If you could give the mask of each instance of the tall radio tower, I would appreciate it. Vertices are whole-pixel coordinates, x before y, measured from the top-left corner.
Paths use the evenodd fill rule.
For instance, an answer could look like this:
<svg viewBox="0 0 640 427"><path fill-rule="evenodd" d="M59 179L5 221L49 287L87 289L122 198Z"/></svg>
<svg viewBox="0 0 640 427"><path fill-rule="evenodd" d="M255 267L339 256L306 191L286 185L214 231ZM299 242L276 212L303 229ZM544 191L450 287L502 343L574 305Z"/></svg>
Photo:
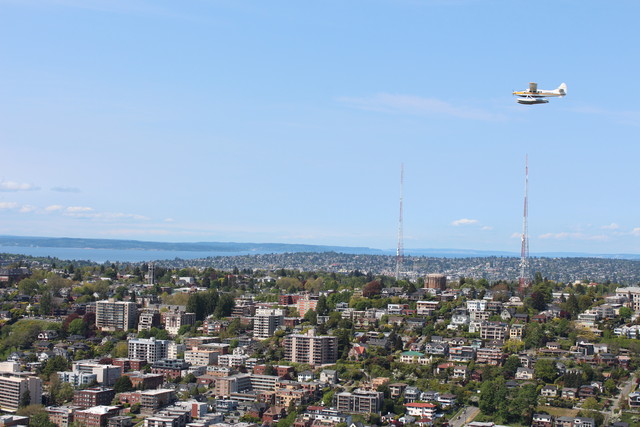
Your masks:
<svg viewBox="0 0 640 427"><path fill-rule="evenodd" d="M401 273L403 269L404 259L403 234L403 184L404 166L401 162L400 187L400 196L399 213L398 236L398 241L396 261L396 266L395 277L398 281Z"/></svg>
<svg viewBox="0 0 640 427"><path fill-rule="evenodd" d="M529 252L528 229L528 156L525 157L525 184L524 203L523 226L521 240L521 253L520 270L519 285L521 292L530 284L531 278L530 273Z"/></svg>

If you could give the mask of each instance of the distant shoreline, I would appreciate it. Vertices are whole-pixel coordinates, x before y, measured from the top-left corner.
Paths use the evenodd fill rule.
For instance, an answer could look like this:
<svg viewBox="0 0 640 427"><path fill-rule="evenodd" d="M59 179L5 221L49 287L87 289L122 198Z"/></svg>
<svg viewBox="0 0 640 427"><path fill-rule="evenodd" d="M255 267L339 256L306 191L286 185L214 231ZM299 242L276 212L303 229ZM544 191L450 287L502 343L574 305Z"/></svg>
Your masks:
<svg viewBox="0 0 640 427"><path fill-rule="evenodd" d="M203 258L214 256L227 256L261 254L304 253L320 253L331 252L360 255L382 255L395 256L395 250L387 250L365 247L329 246L325 245L274 243L204 242L157 242L130 240L11 236L0 236L0 252L15 253L38 256L59 256L52 254L56 252L68 253L71 258L84 260L86 255L93 253L98 254L100 259L112 261L135 262L163 259L172 259L177 257L186 259ZM405 256L446 258L497 257L520 257L519 253L502 251L440 248L421 249L405 248ZM532 253L531 257L545 257L556 258L571 257L640 260L640 254L599 254L568 252L550 252L546 253ZM52 248L51 255L45 253ZM103 258L109 256L117 258Z"/></svg>

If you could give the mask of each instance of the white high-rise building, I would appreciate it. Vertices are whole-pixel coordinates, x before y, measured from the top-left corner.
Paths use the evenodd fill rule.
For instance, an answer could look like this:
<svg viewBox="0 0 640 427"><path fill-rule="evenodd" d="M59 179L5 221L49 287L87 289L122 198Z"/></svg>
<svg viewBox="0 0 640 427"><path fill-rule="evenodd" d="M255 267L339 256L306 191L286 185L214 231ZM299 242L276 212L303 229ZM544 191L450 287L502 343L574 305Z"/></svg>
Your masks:
<svg viewBox="0 0 640 427"><path fill-rule="evenodd" d="M30 404L40 404L42 399L42 380L30 372L22 372L16 371L15 365L10 363L4 363L0 368L0 411L14 412L17 411L22 400L28 395Z"/></svg>
<svg viewBox="0 0 640 427"><path fill-rule="evenodd" d="M169 340L158 340L154 338L145 339L141 338L128 340L128 357L131 359L141 359L145 360L149 363L153 363L159 360L168 358L168 354Z"/></svg>
<svg viewBox="0 0 640 427"><path fill-rule="evenodd" d="M111 331L135 329L137 320L137 306L135 302L117 301L111 299L96 302L96 327L103 331Z"/></svg>
<svg viewBox="0 0 640 427"><path fill-rule="evenodd" d="M265 339L272 337L278 327L282 325L284 321L284 311L281 309L257 309L253 324L253 332L254 338Z"/></svg>

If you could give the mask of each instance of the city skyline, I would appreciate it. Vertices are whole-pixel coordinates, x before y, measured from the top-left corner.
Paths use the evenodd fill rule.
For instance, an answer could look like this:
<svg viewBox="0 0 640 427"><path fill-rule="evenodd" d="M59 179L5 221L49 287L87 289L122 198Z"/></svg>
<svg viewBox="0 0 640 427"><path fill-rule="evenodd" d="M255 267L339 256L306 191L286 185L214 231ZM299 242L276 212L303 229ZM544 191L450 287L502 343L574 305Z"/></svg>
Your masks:
<svg viewBox="0 0 640 427"><path fill-rule="evenodd" d="M525 155L529 158L529 239L531 252L640 253L640 229L635 168L640 149L633 141L640 117L635 101L638 91L634 16L640 11L636 2L539 2L535 7L507 1L376 0L365 7L354 2L275 3L210 1L176 5L172 2L47 0L31 1L0 0L0 9L7 20L0 33L9 43L2 44L0 142L0 235L127 239L166 242L226 241L296 243L393 249L398 241L398 171L404 163L403 236L404 248L454 248L518 252L520 246ZM510 91L527 87L530 80L549 90L566 81L569 94L546 105L518 106ZM543 30L526 25L530 16L553 17Z"/></svg>

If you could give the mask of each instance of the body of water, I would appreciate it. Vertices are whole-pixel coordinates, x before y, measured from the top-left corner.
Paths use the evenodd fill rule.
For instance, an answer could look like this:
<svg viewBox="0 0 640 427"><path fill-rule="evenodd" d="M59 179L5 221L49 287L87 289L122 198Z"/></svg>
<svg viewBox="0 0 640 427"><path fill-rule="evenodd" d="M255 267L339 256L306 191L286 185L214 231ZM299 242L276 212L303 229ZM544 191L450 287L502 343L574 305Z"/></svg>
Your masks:
<svg viewBox="0 0 640 427"><path fill-rule="evenodd" d="M154 250L128 249L99 249L91 248L31 247L9 246L0 246L0 253L20 254L38 257L54 257L63 260L86 260L98 263L111 262L141 262L159 260L172 260L176 258L187 259L193 259L220 256L225 256L248 255L252 254L256 255L262 253L257 251L235 252L191 251L176 251Z"/></svg>

